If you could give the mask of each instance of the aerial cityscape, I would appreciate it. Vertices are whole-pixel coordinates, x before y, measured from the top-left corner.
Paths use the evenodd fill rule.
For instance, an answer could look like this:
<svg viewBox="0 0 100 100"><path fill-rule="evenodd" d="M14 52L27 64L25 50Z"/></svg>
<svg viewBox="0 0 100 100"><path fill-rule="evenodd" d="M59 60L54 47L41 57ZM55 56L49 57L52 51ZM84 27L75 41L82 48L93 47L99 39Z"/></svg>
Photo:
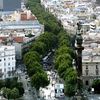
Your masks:
<svg viewBox="0 0 100 100"><path fill-rule="evenodd" d="M0 100L100 100L100 34L100 0L0 0Z"/></svg>

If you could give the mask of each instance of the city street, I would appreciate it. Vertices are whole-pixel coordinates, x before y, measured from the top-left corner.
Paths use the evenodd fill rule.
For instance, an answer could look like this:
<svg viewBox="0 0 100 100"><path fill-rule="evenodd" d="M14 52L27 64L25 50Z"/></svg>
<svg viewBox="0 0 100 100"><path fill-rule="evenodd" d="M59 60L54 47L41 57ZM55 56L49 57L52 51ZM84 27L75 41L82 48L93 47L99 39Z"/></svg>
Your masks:
<svg viewBox="0 0 100 100"><path fill-rule="evenodd" d="M54 69L53 62L53 58L54 52L49 52L43 59L43 66L48 76L49 81L50 79L50 84L45 88L40 88L40 96L42 100L69 100L69 98L65 96L64 97L56 98L55 97L55 92L54 85L58 83L61 83L59 84L63 83L61 79L60 80L58 73L57 75L57 71Z"/></svg>
<svg viewBox="0 0 100 100"><path fill-rule="evenodd" d="M100 100L100 95L95 94L92 94L88 95L88 100Z"/></svg>
<svg viewBox="0 0 100 100"><path fill-rule="evenodd" d="M35 89L32 88L30 84L31 83L27 81L29 81L29 78L25 78L28 77L24 72L19 69L16 71L19 72L18 75L19 81L23 83L23 85L25 92L22 98L20 99L23 100L37 100L36 92Z"/></svg>
<svg viewBox="0 0 100 100"><path fill-rule="evenodd" d="M70 98L65 96L64 98L55 98L54 84L56 83L60 83L59 82L61 83L61 80L59 78L58 73L57 75L56 71L51 71L53 70L49 71L46 71L46 72L48 75L48 79L50 80L50 84L45 88L40 88L40 98L37 98L36 90L35 89L31 87L30 82L28 82L29 80L29 78L26 79L26 75L28 77L26 73L27 72L22 71L24 70L24 66L23 65L19 66L18 70L17 70L19 78L19 82L20 80L23 84L23 85L25 92L22 98L17 100L73 100L71 98L69 99ZM100 100L100 95L92 94L87 94L88 98L88 100Z"/></svg>
<svg viewBox="0 0 100 100"><path fill-rule="evenodd" d="M42 99L43 100L69 100L68 97L64 96L64 97L55 98L55 94L54 85L57 83L59 83L59 78L57 74L58 73L56 73L52 71L46 71L48 75L49 81L50 79L50 84L45 88L41 88L40 91L40 96Z"/></svg>
<svg viewBox="0 0 100 100"><path fill-rule="evenodd" d="M55 98L54 84L57 83L59 83L59 77L56 72L57 71L51 71L53 70L49 71L46 71L48 75L48 78L50 81L49 87L48 85L46 88L40 88L40 98L37 98L36 92L35 89L32 88L30 84L30 82L28 82L28 79L30 79L25 77L28 77L27 73L22 70L25 70L25 66L22 64L20 65L19 66L17 69L18 76L19 78L19 82L20 80L23 84L23 85L25 92L23 96L20 100L68 100L68 98L67 97L61 98Z"/></svg>

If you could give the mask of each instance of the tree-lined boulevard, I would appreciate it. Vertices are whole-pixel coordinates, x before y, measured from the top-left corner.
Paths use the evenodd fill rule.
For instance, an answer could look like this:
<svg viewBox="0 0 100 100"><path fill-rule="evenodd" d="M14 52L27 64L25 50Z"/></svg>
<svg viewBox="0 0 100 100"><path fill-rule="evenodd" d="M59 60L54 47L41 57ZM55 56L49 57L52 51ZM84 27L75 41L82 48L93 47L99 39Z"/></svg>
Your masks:
<svg viewBox="0 0 100 100"><path fill-rule="evenodd" d="M75 69L73 67L73 58L74 60L76 55L75 54L72 45L72 39L73 35L66 31L65 31L60 23L52 14L45 10L45 8L40 4L40 0L29 0L26 5L26 7L30 9L36 16L38 19L40 23L44 24L45 28L45 29L44 33L40 35L41 36L37 38L30 47L29 51L24 55L24 62L26 66L29 77L30 75L31 81L32 86L36 88L38 93L39 91L39 89L48 86L50 82L48 79L47 74L44 70L43 67L44 67L42 61L45 56L50 52L52 52L53 49L54 51L54 55L52 59L53 59L53 69L57 70L57 72L60 78L62 79L65 86L64 91L65 95L70 96L74 96L76 92L77 88L77 73ZM81 86L80 88L82 88Z"/></svg>
<svg viewBox="0 0 100 100"><path fill-rule="evenodd" d="M52 51L52 49L55 49L54 60L54 66L56 70L57 70L60 77L64 80L65 86L65 94L72 95L74 95L75 91L76 83L77 74L75 70L73 69L72 64L73 59L74 55L71 45L71 38L69 34L62 28L62 26L56 19L53 15L46 11L45 10L41 5L39 0L33 0L35 1L29 0L26 6L34 13L42 24L44 24L45 28L44 34L41 34L40 37L37 38L31 46L29 52L27 52L24 56L24 62L26 66L27 70L28 73L31 78L31 83L38 91L40 87L44 87L47 86L49 84L48 80L47 75L44 71L43 69L43 65L41 63L42 58L50 51ZM43 83L47 83L45 84ZM44 84L44 86L42 85Z"/></svg>

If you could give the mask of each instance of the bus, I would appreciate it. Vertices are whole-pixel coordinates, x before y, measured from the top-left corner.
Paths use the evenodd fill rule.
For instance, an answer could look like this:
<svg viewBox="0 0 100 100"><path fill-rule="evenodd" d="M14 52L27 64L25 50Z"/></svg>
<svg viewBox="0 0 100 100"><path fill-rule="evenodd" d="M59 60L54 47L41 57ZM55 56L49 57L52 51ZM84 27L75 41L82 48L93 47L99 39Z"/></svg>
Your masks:
<svg viewBox="0 0 100 100"><path fill-rule="evenodd" d="M64 84L58 83L57 82L54 86L55 93L55 97L57 98L61 97L64 97Z"/></svg>

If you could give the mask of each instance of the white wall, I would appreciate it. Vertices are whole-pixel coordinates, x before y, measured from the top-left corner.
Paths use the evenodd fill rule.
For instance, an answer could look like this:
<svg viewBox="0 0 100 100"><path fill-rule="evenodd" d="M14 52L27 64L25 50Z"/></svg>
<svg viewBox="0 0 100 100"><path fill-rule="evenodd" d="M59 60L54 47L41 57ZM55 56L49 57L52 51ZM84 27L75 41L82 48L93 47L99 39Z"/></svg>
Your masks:
<svg viewBox="0 0 100 100"><path fill-rule="evenodd" d="M12 71L13 70L14 72L16 64L15 55L15 47L13 46L1 46L0 49L0 71L1 69L3 74L2 78L7 78L8 76L8 71Z"/></svg>

